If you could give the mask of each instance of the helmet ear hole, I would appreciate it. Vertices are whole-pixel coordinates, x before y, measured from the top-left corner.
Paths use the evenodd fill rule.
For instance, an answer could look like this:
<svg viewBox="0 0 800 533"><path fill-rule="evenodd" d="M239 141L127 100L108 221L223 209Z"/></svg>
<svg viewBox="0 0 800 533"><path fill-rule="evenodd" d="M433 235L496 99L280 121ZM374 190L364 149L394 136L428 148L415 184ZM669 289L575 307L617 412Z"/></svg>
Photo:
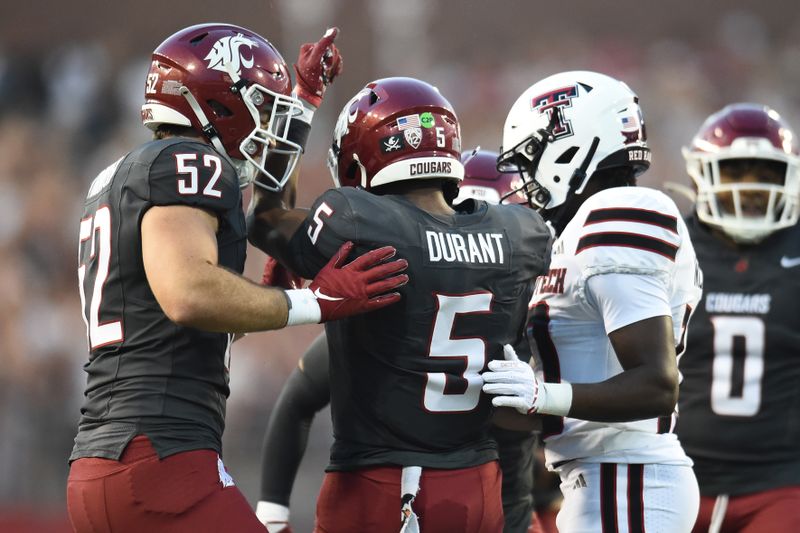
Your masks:
<svg viewBox="0 0 800 533"><path fill-rule="evenodd" d="M576 146L572 146L564 151L557 159L555 162L557 164L566 164L570 163L580 148Z"/></svg>
<svg viewBox="0 0 800 533"><path fill-rule="evenodd" d="M358 170L358 165L356 161L352 161L348 166L345 172L345 177L350 180L354 180L356 178L356 174Z"/></svg>
<svg viewBox="0 0 800 533"><path fill-rule="evenodd" d="M230 109L225 106L221 103L215 100L207 100L206 104L207 103L217 117L229 117L233 115Z"/></svg>
<svg viewBox="0 0 800 533"><path fill-rule="evenodd" d="M379 98L378 94L374 91L371 91L369 97L369 105L371 106L378 102Z"/></svg>

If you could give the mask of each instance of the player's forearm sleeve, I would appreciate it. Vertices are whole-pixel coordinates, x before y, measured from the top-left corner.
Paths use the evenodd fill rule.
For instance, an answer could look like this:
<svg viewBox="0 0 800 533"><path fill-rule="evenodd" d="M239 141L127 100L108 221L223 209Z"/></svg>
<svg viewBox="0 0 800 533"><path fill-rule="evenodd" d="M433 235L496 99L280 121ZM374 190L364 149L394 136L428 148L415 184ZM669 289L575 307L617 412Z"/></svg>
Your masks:
<svg viewBox="0 0 800 533"><path fill-rule="evenodd" d="M330 402L330 391L327 379L327 350L324 354L325 379L313 379L306 373L297 368L290 375L279 397L271 416L266 432L262 458L261 500L289 506L291 492L298 469L306 448L311 424L315 414ZM311 349L321 346L319 342L315 342ZM309 366L322 366L313 363ZM302 359L306 362L307 355Z"/></svg>
<svg viewBox="0 0 800 533"><path fill-rule="evenodd" d="M492 437L497 441L500 467L503 473L502 492L502 498L507 531L527 531L534 504L532 494L534 483L533 470L537 433L506 430L493 426L491 430ZM511 524L520 524L516 527L511 527Z"/></svg>

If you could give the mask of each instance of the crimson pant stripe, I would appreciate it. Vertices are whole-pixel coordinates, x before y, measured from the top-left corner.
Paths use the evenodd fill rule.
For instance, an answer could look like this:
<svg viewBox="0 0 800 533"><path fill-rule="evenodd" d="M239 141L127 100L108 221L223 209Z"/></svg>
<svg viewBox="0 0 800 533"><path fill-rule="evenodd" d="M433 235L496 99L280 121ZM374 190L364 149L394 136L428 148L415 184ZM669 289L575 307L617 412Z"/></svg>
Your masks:
<svg viewBox="0 0 800 533"><path fill-rule="evenodd" d="M677 234L677 217L668 215L655 211L631 208L605 208L591 211L587 217L584 226L597 223L616 221L631 222L637 222L661 227Z"/></svg>
<svg viewBox="0 0 800 533"><path fill-rule="evenodd" d="M679 247L666 241L644 235L638 234L619 232L603 232L586 235L580 239L575 254L579 253L589 248L600 246L614 246L634 248L655 253L674 261Z"/></svg>
<svg viewBox="0 0 800 533"><path fill-rule="evenodd" d="M601 517L602 533L618 533L616 491L617 465L612 463L601 463L600 487L601 507Z"/></svg>
<svg viewBox="0 0 800 533"><path fill-rule="evenodd" d="M628 533L645 533L644 522L644 504L643 499L644 495L643 491L644 481L644 465L640 464L630 464L628 467Z"/></svg>
<svg viewBox="0 0 800 533"><path fill-rule="evenodd" d="M692 307L686 304L684 315L682 319L681 326L681 334L680 341L676 349L676 355L681 355L685 348L685 341L687 328L690 317L692 311Z"/></svg>
<svg viewBox="0 0 800 533"><path fill-rule="evenodd" d="M681 334L680 341L676 348L676 355L680 356L685 349L685 343L687 328L692 311L692 307L686 304L681 326ZM671 429L673 415L658 418L657 432L660 434L669 433Z"/></svg>

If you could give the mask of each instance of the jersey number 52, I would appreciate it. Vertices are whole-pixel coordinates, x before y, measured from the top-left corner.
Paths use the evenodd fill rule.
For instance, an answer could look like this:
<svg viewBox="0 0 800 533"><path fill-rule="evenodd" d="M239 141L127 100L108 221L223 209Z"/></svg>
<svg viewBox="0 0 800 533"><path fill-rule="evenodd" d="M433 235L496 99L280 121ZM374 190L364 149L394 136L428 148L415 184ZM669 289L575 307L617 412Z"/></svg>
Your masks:
<svg viewBox="0 0 800 533"><path fill-rule="evenodd" d="M111 212L109 206L101 206L93 215L81 220L79 234L80 240L78 254L79 264L78 273L80 297L86 325L90 349L94 349L107 345L123 341L122 320L112 320L101 324L99 318L100 308L103 296L102 292L109 273L111 254L111 241L112 235ZM96 264L88 309L87 304L86 291L84 287L87 271L87 263L92 263ZM88 261L82 262L84 245L89 245Z"/></svg>

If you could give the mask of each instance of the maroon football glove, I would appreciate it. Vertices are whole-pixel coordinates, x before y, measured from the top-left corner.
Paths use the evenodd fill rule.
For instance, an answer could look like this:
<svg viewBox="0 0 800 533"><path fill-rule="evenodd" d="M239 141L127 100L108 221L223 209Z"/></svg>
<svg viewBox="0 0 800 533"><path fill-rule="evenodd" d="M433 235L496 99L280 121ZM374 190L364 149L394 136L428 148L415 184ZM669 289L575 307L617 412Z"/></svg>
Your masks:
<svg viewBox="0 0 800 533"><path fill-rule="evenodd" d="M294 66L296 74L296 85L295 89L297 96L317 108L321 105L326 88L342 70L342 59L339 51L333 42L339 32L338 28L329 28L321 39L315 43L306 43L301 46L298 59Z"/></svg>
<svg viewBox="0 0 800 533"><path fill-rule="evenodd" d="M348 241L342 245L340 249L317 275L308 287L313 292L321 311L321 322L336 320L349 316L378 309L396 302L401 298L399 292L388 292L407 284L409 277L405 274L395 275L406 269L408 265L407 260L401 259L382 263L395 255L396 249L390 245L370 251L358 257L348 264L344 264L354 245Z"/></svg>
<svg viewBox="0 0 800 533"><path fill-rule="evenodd" d="M268 256L264 266L261 285L283 288L284 289L298 289L303 287L303 278L295 274L272 257Z"/></svg>

